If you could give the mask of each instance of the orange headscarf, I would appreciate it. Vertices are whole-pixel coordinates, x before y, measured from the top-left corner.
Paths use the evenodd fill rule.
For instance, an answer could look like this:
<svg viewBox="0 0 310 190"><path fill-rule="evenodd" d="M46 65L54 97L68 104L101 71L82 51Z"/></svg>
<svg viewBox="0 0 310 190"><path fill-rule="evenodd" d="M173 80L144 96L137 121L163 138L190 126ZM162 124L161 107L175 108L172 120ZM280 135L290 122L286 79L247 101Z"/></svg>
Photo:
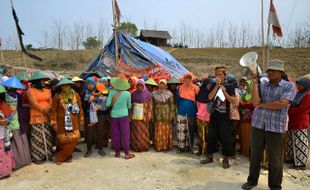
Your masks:
<svg viewBox="0 0 310 190"><path fill-rule="evenodd" d="M138 80L134 75L133 77L129 77L129 80L133 81L132 82L132 84L129 90L129 92L132 94L135 90L136 92L137 80Z"/></svg>
<svg viewBox="0 0 310 190"><path fill-rule="evenodd" d="M179 91L179 96L182 98L190 100L195 102L196 100L196 95L197 95L199 91L199 87L193 83L194 75L191 73L186 73L185 75L184 73L183 79L184 83L180 86ZM185 81L184 79L189 76L190 76L192 80L189 82Z"/></svg>

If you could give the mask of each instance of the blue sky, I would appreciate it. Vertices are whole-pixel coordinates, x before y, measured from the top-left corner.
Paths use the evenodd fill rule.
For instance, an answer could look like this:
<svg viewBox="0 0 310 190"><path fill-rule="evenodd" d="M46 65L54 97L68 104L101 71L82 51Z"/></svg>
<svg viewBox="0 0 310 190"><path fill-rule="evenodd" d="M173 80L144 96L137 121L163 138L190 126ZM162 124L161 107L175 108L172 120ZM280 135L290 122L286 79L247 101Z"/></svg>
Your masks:
<svg viewBox="0 0 310 190"><path fill-rule="evenodd" d="M130 21L136 24L139 29L146 27L151 28L156 24L158 29L168 30L172 30L179 27L181 23L197 28L209 28L224 20L230 22L237 24L244 22L249 22L254 28L260 28L260 0L118 0L122 15L122 21ZM111 0L14 0L14 5L20 20L20 24L25 34L25 43L31 43L35 44L42 39L42 31L49 30L51 25L54 20L61 20L65 25L69 26L73 23L82 20L86 23L90 23L96 27L100 20L108 24L112 24L112 19ZM283 27L287 30L310 19L310 0L274 0L280 22ZM9 0L0 0L0 35L4 40L16 33L10 7ZM269 4L269 0L265 0L265 17L267 18Z"/></svg>

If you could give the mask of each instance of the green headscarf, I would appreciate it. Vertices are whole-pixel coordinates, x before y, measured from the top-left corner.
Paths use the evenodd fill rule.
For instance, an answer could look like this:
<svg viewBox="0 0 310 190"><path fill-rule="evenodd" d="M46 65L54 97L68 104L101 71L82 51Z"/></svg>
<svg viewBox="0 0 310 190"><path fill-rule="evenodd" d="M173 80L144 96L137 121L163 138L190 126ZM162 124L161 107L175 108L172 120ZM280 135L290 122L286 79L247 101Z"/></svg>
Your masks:
<svg viewBox="0 0 310 190"><path fill-rule="evenodd" d="M245 94L244 93L243 101L247 102L251 102L252 100L252 95L253 85L253 81L252 80L248 80L245 82L249 85L250 89L248 91L248 88Z"/></svg>

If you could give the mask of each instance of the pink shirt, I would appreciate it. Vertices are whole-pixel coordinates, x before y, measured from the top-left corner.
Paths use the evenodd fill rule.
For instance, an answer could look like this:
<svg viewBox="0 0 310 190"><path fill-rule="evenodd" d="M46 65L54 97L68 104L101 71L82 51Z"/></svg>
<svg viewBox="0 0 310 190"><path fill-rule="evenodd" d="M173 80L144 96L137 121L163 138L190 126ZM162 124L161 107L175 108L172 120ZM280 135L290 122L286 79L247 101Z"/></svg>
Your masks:
<svg viewBox="0 0 310 190"><path fill-rule="evenodd" d="M200 120L209 122L210 118L210 114L207 110L207 103L202 103L197 101L196 104L197 104L197 108L198 110L196 114L198 119L200 119Z"/></svg>

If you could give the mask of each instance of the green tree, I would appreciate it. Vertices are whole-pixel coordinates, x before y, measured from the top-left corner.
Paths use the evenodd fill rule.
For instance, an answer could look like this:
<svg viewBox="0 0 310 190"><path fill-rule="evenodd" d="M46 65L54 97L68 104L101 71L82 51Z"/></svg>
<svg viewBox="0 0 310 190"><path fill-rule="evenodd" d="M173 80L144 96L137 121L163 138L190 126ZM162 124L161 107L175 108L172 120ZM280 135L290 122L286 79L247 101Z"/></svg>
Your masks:
<svg viewBox="0 0 310 190"><path fill-rule="evenodd" d="M31 44L27 44L25 47L26 50L34 50L33 45Z"/></svg>
<svg viewBox="0 0 310 190"><path fill-rule="evenodd" d="M138 28L137 27L134 23L128 22L124 22L120 24L120 31L124 32L128 32L129 33L134 37L138 36L137 35Z"/></svg>
<svg viewBox="0 0 310 190"><path fill-rule="evenodd" d="M87 49L91 49L100 48L102 44L102 43L99 39L98 40L96 36L92 37L89 37L83 42L83 46Z"/></svg>

